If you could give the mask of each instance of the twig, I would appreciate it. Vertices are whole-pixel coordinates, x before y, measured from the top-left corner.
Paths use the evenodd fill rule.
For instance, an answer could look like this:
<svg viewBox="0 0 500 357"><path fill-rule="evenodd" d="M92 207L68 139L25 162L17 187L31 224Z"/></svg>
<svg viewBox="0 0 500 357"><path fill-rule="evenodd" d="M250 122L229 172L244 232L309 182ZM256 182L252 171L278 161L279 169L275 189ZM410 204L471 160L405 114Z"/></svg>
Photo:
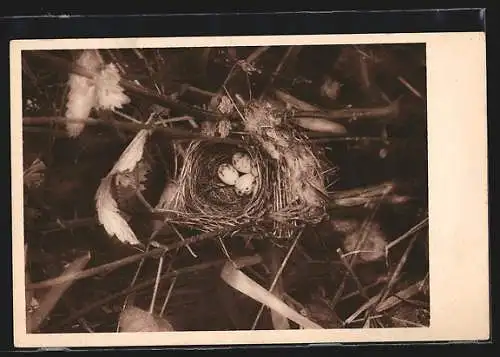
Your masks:
<svg viewBox="0 0 500 357"><path fill-rule="evenodd" d="M233 77L242 69L241 64L240 66L241 61L237 61L239 62L234 63L228 73L225 79L221 85L218 91L214 96L221 95L226 86ZM270 47L268 46L261 46L263 47L259 47L248 56L244 61L250 65L260 57L260 55L266 51Z"/></svg>
<svg viewBox="0 0 500 357"><path fill-rule="evenodd" d="M149 310L149 314L153 314L155 302L156 302L156 298L158 291L161 275L162 267L163 269L164 255L160 256L158 266L155 284L154 287L153 295L151 299Z"/></svg>
<svg viewBox="0 0 500 357"><path fill-rule="evenodd" d="M259 47L247 57L245 61L250 64L254 62L264 53L271 47L269 46L261 46Z"/></svg>
<svg viewBox="0 0 500 357"><path fill-rule="evenodd" d="M409 237L413 234L417 232L428 224L429 218L427 217L421 221L411 228L405 233L393 241L386 245L386 253L393 247L398 244L405 239Z"/></svg>
<svg viewBox="0 0 500 357"><path fill-rule="evenodd" d="M183 89L191 92L196 93L209 97L213 97L217 95L217 93L208 91L203 89L198 88L188 84L185 84L181 86Z"/></svg>
<svg viewBox="0 0 500 357"><path fill-rule="evenodd" d="M130 284L130 288L134 286L138 278L142 268L145 262L147 257L143 257L140 261ZM156 236L163 227L165 224L153 231L148 239L148 243L146 247L146 252L148 252L152 246L152 244L151 243ZM130 298L131 298L131 295L127 295L125 299L124 300L122 307L121 312L123 312L127 306ZM116 332L119 332L120 328L120 321L118 321L116 329ZM165 257L161 254L161 258ZM172 260L170 264L172 264L174 260ZM136 193L138 192L137 190Z"/></svg>
<svg viewBox="0 0 500 357"><path fill-rule="evenodd" d="M367 300L369 300L369 298L364 287L355 273L352 267L347 260L341 248L337 248L337 254L338 254L343 264L349 272L355 283L361 296Z"/></svg>
<svg viewBox="0 0 500 357"><path fill-rule="evenodd" d="M393 272L387 284L381 293L380 292L379 299L371 307L367 312L365 319L365 323L369 317L377 308L380 303L386 299L400 274L402 269L415 242L419 235L415 235L412 239L409 244Z"/></svg>
<svg viewBox="0 0 500 357"><path fill-rule="evenodd" d="M350 207L364 205L373 200L381 201L386 198L394 190L395 186L394 182L388 181L377 185L375 185L336 192L331 195L334 203L333 206Z"/></svg>
<svg viewBox="0 0 500 357"><path fill-rule="evenodd" d="M387 310L396 306L405 300L401 296L405 298L409 298L413 296L419 292L418 287L422 282L417 282L400 291L395 295L387 299L382 303L377 305L377 303L384 292L382 291L373 297L359 308L345 320L344 324L347 325L354 323L356 318L371 307L371 308L375 307L373 312L381 313ZM365 316L363 320L367 321Z"/></svg>
<svg viewBox="0 0 500 357"><path fill-rule="evenodd" d="M351 108L328 110L322 110L318 108L314 109L302 110L295 112L293 116L296 118L300 117L321 118L336 120L344 119L353 120L357 120L367 118L373 118L388 119L395 118L399 114L400 108L401 97L384 107L362 108Z"/></svg>
<svg viewBox="0 0 500 357"><path fill-rule="evenodd" d="M169 300L170 300L171 294L172 296L173 289L177 280L177 276L173 278L169 287L169 289L164 300L159 316L162 317L163 315Z"/></svg>
<svg viewBox="0 0 500 357"><path fill-rule="evenodd" d="M56 231L73 229L78 228L85 227L94 226L98 224L97 217L89 217L85 218L79 218L68 220L58 220L55 222L50 223L44 226L34 226L25 228L28 231L38 231L42 233L47 233Z"/></svg>
<svg viewBox="0 0 500 357"><path fill-rule="evenodd" d="M184 121L188 121L193 120L193 118L189 116L181 116L179 117L175 117L166 119L162 119L156 122L156 124L164 124L178 122Z"/></svg>
<svg viewBox="0 0 500 357"><path fill-rule="evenodd" d="M344 275L343 279L332 300L330 304L334 309L340 299L344 291L347 280L347 275ZM377 202L376 205L369 216L365 220L359 230L362 232L364 228L366 228L371 223L377 211L380 206L380 202ZM365 231L360 238L357 243L353 250L359 250L362 246L367 236L369 231L365 229ZM348 263L350 266L354 265L357 259L358 259L358 255L353 255Z"/></svg>
<svg viewBox="0 0 500 357"><path fill-rule="evenodd" d="M113 108L112 112L134 123L138 124L142 124L142 122L126 114L121 112L122 111L114 110Z"/></svg>
<svg viewBox="0 0 500 357"><path fill-rule="evenodd" d="M364 55L360 55L359 58L360 63L361 81L365 89L369 89L371 88L371 84L370 77L366 60Z"/></svg>
<svg viewBox="0 0 500 357"><path fill-rule="evenodd" d="M419 91L412 86L404 77L400 76L398 76L397 79L411 92L416 96L421 99L423 99L423 98Z"/></svg>
<svg viewBox="0 0 500 357"><path fill-rule="evenodd" d="M415 322L403 319L402 319L392 316L391 319L397 322L398 322L409 325L415 327L426 327L425 325Z"/></svg>
<svg viewBox="0 0 500 357"><path fill-rule="evenodd" d="M33 289L40 289L67 282L87 278L99 274L112 271L123 266L133 263L146 257L153 257L158 256L164 253L184 246L188 244L193 244L208 239L213 238L221 234L226 233L226 231L216 232L203 233L192 237L186 238L184 242L177 242L166 246L162 245L158 248L152 250L148 252L136 254L116 261L82 271L76 274L49 279L44 281L27 285L26 289L30 290Z"/></svg>
<svg viewBox="0 0 500 357"><path fill-rule="evenodd" d="M387 279L383 278L379 279L376 280L376 281L366 286L365 289L370 289L375 287L382 283L387 282ZM356 296L361 292L357 291L354 291L354 292L347 294L343 296L339 299L339 302L341 302Z"/></svg>
<svg viewBox="0 0 500 357"><path fill-rule="evenodd" d="M148 288L156 282L156 277L143 282L134 286L130 286L122 291L109 295L104 298L94 302L83 308L73 313L68 317L59 323L53 328L60 328L85 315L89 312L106 304L122 296L130 294L134 292ZM214 261L203 263L188 267L178 269L167 272L160 277L160 280L177 277L181 275L192 273L224 265L227 261L226 258ZM245 256L237 259L238 266L243 267L258 264L261 262L261 257L257 255L252 256Z"/></svg>
<svg viewBox="0 0 500 357"><path fill-rule="evenodd" d="M173 230L181 240L182 241L184 242L185 240L184 236L180 233L178 229L172 224L170 224L170 225ZM199 257L197 255L192 249L189 245L186 245L187 250L188 250L193 257L195 258Z"/></svg>
<svg viewBox="0 0 500 357"><path fill-rule="evenodd" d="M88 118L84 121L86 125L99 125L118 128L134 132L137 132L143 129L149 129L154 131L158 131L174 139L183 139L202 140L225 143L240 144L239 140L227 138L220 138L207 136L194 132L160 126L158 125L150 125L138 123L131 123L112 120L103 120L92 118ZM79 120L62 117L23 117L23 125L44 125L49 123L64 124L71 122L82 122Z"/></svg>
<svg viewBox="0 0 500 357"><path fill-rule="evenodd" d="M310 104L299 99L284 91L275 89L274 92L275 96L280 100L288 104L293 107L298 109L302 112L308 113L312 113L321 112L321 108L318 107Z"/></svg>
<svg viewBox="0 0 500 357"><path fill-rule="evenodd" d="M55 306L64 293L71 285L74 282L70 280L64 284L54 287L45 295L39 308L32 314L27 316L27 324L26 329L28 333L37 331L42 323ZM77 259L69 265L61 277L70 277L74 274L79 272L87 264L90 259L90 253L87 253L86 255Z"/></svg>
<svg viewBox="0 0 500 357"><path fill-rule="evenodd" d="M297 46L289 46L275 70L271 75L269 81L260 96L261 101L268 90L273 84L277 76L279 75L283 68L285 63L290 56L295 50L295 55L297 55L300 50L300 46L297 51Z"/></svg>
<svg viewBox="0 0 500 357"><path fill-rule="evenodd" d="M273 292L274 288L275 288L284 269L300 238L302 236L303 230L302 231L298 233L296 238L295 238L278 270L273 280L269 289L269 292ZM253 330L255 329L258 322L264 309L264 305L262 303L255 318L251 328Z"/></svg>
<svg viewBox="0 0 500 357"><path fill-rule="evenodd" d="M164 250L158 249L145 253L141 253L134 255L109 263L96 267L85 270L74 274L66 275L36 283L31 283L25 288L29 290L36 289L40 289L49 287L94 276L102 273L109 272L126 265L130 264L147 256L153 256L158 255Z"/></svg>

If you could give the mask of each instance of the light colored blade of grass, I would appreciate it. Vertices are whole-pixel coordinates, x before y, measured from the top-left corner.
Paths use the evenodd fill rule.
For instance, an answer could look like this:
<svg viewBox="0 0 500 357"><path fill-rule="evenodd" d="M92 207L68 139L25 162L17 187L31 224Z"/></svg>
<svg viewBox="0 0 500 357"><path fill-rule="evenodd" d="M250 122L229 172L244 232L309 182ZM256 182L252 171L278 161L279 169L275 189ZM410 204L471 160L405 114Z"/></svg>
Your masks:
<svg viewBox="0 0 500 357"><path fill-rule="evenodd" d="M378 314L393 307L402 302L402 299L408 299L419 292L422 281L419 281L415 283L395 294L399 297L391 296L379 304L375 310ZM378 301L381 297L381 292L371 298L349 317L345 320L345 324L350 324L360 315L367 310Z"/></svg>
<svg viewBox="0 0 500 357"><path fill-rule="evenodd" d="M420 287L423 281L419 281L402 290L395 294L397 296L391 296L389 297L378 305L375 311L379 313L387 310L397 305L403 301L401 300L406 300L419 293L420 291Z"/></svg>
<svg viewBox="0 0 500 357"><path fill-rule="evenodd" d="M32 314L31 314L27 320L27 333L31 333L37 331L41 324L56 305L61 297L72 284L73 280L60 285L55 286L48 291L40 303L40 307ZM82 270L88 263L91 257L90 253L89 253L73 261L66 269L61 276L65 276L72 275Z"/></svg>
<svg viewBox="0 0 500 357"><path fill-rule="evenodd" d="M295 322L304 328L315 329L322 329L322 327L308 319L293 309L275 296L270 292L261 286L235 267L231 262L227 262L222 270L221 275L222 280L235 289L275 311L285 317Z"/></svg>

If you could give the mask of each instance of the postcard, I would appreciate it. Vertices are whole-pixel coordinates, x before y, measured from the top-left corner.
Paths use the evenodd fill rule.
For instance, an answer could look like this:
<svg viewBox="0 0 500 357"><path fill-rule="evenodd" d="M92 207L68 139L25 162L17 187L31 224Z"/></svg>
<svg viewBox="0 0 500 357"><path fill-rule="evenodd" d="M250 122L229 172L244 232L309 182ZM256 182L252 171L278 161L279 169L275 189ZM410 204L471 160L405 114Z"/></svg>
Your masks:
<svg viewBox="0 0 500 357"><path fill-rule="evenodd" d="M459 341L486 340L490 338L485 34L480 32L349 35L15 40L10 43L12 165L14 346L19 347L185 346L311 343Z"/></svg>

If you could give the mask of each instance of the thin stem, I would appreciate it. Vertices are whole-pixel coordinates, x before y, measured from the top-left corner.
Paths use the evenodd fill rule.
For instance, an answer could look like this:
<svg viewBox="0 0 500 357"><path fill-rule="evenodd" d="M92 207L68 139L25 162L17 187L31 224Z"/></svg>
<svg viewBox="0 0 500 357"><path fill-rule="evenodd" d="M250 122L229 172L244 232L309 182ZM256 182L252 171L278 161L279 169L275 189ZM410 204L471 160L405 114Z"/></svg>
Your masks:
<svg viewBox="0 0 500 357"><path fill-rule="evenodd" d="M292 244L289 249L274 278L269 289L269 292L273 292L285 267L295 248L303 232L303 228L302 231L298 233ZM255 329L264 309L264 305L261 304L261 305L254 321L251 328L252 330L256 330Z"/></svg>
<svg viewBox="0 0 500 357"><path fill-rule="evenodd" d="M172 294L173 290L174 287L177 280L177 276L173 278L168 291L165 298L160 312L159 315L161 317L163 316L164 312Z"/></svg>
<svg viewBox="0 0 500 357"><path fill-rule="evenodd" d="M130 294L134 292L148 288L156 282L156 277L143 282L132 287L129 287L121 291L94 302L75 312L61 322L57 324L57 328L65 326L75 320L85 315L89 312L106 304L122 296ZM192 266L170 271L163 274L160 279L162 280L176 277L180 275L187 274L212 268L224 265L227 261L226 259L221 259ZM246 256L237 259L237 265L241 268L243 267L257 264L261 262L261 257L256 255L254 256Z"/></svg>
<svg viewBox="0 0 500 357"><path fill-rule="evenodd" d="M370 308L367 312L365 316L365 322L370 317L377 308L379 304L387 298L392 288L396 282L401 272L403 267L407 260L409 254L415 242L418 235L413 236L413 237L393 272L387 284L381 293L380 292L379 298Z"/></svg>
<svg viewBox="0 0 500 357"><path fill-rule="evenodd" d="M183 236L173 224L170 224L170 225L172 229L183 242L185 241L185 238ZM191 249L190 245L186 245L187 250L188 250L193 257L196 258L198 257L196 253Z"/></svg>
<svg viewBox="0 0 500 357"><path fill-rule="evenodd" d="M386 245L386 251L388 251L393 247L412 235L412 234L416 233L421 229L425 227L428 224L429 218L427 217L411 228L405 233L390 243Z"/></svg>
<svg viewBox="0 0 500 357"><path fill-rule="evenodd" d="M156 302L156 298L158 291L159 285L161 278L161 273L163 265L164 259L164 255L160 256L158 266L155 284L153 293L150 304L149 311L150 314L153 314L155 302Z"/></svg>
<svg viewBox="0 0 500 357"><path fill-rule="evenodd" d="M364 287L355 273L352 267L347 260L341 248L337 248L337 252L343 264L349 272L351 276L355 282L359 292L360 292L361 296L367 300L369 300L369 298Z"/></svg>

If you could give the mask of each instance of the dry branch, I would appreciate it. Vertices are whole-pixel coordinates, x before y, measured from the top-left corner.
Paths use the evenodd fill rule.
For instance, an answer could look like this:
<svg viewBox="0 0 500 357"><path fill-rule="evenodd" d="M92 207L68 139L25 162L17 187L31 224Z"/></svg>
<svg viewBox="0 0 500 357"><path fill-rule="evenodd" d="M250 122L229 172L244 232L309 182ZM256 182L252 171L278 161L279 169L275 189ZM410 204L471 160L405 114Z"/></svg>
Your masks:
<svg viewBox="0 0 500 357"><path fill-rule="evenodd" d="M85 123L88 125L96 125L119 128L125 130L133 132L137 132L143 129L148 129L160 132L174 139L183 140L195 140L238 144L240 141L228 138L219 138L202 135L194 132L171 128L168 128L156 125L126 122L122 122L113 120L104 120L92 118L88 118ZM45 125L51 123L60 124L64 124L72 120L64 117L23 117L23 125L27 126L32 125Z"/></svg>

